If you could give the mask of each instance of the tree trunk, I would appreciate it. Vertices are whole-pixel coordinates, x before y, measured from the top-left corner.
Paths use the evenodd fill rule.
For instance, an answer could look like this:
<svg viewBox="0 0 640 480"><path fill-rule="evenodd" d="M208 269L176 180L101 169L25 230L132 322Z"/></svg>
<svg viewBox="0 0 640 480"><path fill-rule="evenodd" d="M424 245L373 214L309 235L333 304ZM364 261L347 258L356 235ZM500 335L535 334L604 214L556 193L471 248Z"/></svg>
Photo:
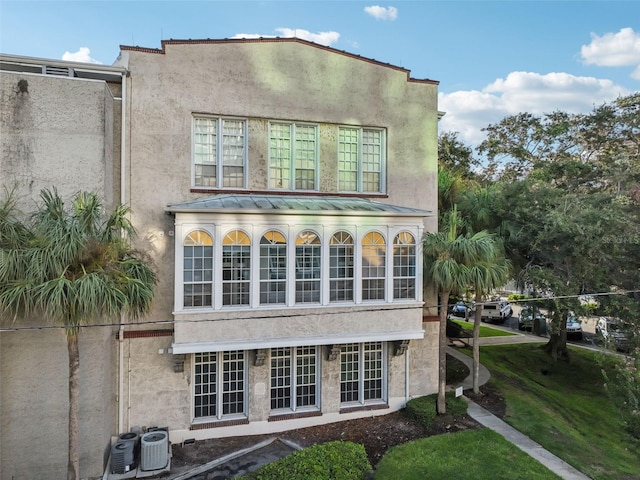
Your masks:
<svg viewBox="0 0 640 480"><path fill-rule="evenodd" d="M548 343L544 345L543 350L550 355L554 360L569 361L569 352L567 348L566 341L566 329L564 329L559 332L551 333L550 338Z"/></svg>
<svg viewBox="0 0 640 480"><path fill-rule="evenodd" d="M564 309L558 309L553 313L550 337L548 344L544 345L543 350L551 356L556 361L569 361L569 352L567 348L567 342L566 321L569 311Z"/></svg>
<svg viewBox="0 0 640 480"><path fill-rule="evenodd" d="M448 303L450 292L446 291L441 293L440 300L439 321L440 325L439 334L439 358L438 381L437 412L439 414L446 414L446 400L445 396L446 388L446 357L447 341L446 330Z"/></svg>
<svg viewBox="0 0 640 480"><path fill-rule="evenodd" d="M67 329L67 335L69 378L69 406L68 429L68 461L67 480L80 480L79 463L79 443L78 439L79 425L79 365L80 361L79 354L78 337L79 329Z"/></svg>
<svg viewBox="0 0 640 480"><path fill-rule="evenodd" d="M474 313L473 342L473 367L473 390L474 394L479 393L479 368L480 364L479 359L480 358L479 351L479 335L481 323L482 309L480 303L481 299L477 297L476 302L477 307Z"/></svg>

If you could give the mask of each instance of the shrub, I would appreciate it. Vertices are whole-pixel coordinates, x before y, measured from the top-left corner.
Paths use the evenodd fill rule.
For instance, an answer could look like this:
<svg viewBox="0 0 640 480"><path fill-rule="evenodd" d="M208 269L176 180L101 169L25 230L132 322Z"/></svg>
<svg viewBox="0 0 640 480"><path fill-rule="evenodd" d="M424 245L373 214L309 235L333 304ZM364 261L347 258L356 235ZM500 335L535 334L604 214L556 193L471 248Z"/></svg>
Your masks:
<svg viewBox="0 0 640 480"><path fill-rule="evenodd" d="M437 394L433 394L426 396L419 397L409 400L406 405L405 413L416 420L420 423L426 426L433 422L437 414ZM461 397L455 397L455 392L448 392L445 394L446 406L446 413L453 415L463 415L467 413L467 401Z"/></svg>
<svg viewBox="0 0 640 480"><path fill-rule="evenodd" d="M624 357L615 365L612 374L607 374L604 368L602 371L606 382L605 387L607 391L625 423L626 429L634 438L640 440L640 351L636 350L633 356Z"/></svg>
<svg viewBox="0 0 640 480"><path fill-rule="evenodd" d="M511 294L506 298L510 301L526 300L529 296L525 294Z"/></svg>
<svg viewBox="0 0 640 480"><path fill-rule="evenodd" d="M364 446L352 442L334 441L326 443L314 445L294 453L282 459L266 465L244 478L250 480L364 480L371 469Z"/></svg>

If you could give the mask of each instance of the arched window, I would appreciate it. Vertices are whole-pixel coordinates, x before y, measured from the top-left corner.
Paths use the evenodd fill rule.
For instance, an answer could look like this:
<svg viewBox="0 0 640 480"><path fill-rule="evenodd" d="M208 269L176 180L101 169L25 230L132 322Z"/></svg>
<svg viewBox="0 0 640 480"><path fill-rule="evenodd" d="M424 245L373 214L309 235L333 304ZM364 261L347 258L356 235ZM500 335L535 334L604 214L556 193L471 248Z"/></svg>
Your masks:
<svg viewBox="0 0 640 480"><path fill-rule="evenodd" d="M286 239L283 234L277 231L268 231L262 237L260 243L260 304L286 304L286 291L287 251Z"/></svg>
<svg viewBox="0 0 640 480"><path fill-rule="evenodd" d="M251 241L247 234L239 230L235 230L228 233L223 240L222 254L223 258L222 273L222 302L224 306L249 305L250 291L250 269L251 271L250 257Z"/></svg>
<svg viewBox="0 0 640 480"><path fill-rule="evenodd" d="M330 258L330 302L353 301L354 263L354 244L352 236L348 232L340 231L334 234L330 240L329 254Z"/></svg>
<svg viewBox="0 0 640 480"><path fill-rule="evenodd" d="M384 300L385 296L386 244L383 235L377 232L373 231L367 233L362 240L362 300Z"/></svg>
<svg viewBox="0 0 640 480"><path fill-rule="evenodd" d="M394 239L393 254L393 283L394 299L416 299L416 246L414 236L410 233L405 231L398 234Z"/></svg>
<svg viewBox="0 0 640 480"><path fill-rule="evenodd" d="M295 260L296 262L296 303L320 303L321 270L321 244L319 236L314 232L310 230L305 230L299 234L296 240Z"/></svg>
<svg viewBox="0 0 640 480"><path fill-rule="evenodd" d="M183 245L183 285L184 295L183 297L184 307L212 307L213 268L213 238L206 232L202 230L196 230L191 232L184 238Z"/></svg>

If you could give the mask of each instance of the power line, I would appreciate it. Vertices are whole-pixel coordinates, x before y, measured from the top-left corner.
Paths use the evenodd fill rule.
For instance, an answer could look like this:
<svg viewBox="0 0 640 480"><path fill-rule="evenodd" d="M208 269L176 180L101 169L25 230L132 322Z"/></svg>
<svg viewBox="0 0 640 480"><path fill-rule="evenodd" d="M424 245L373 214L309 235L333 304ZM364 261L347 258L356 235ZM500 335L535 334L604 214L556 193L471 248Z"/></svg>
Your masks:
<svg viewBox="0 0 640 480"><path fill-rule="evenodd" d="M96 323L69 327L72 328L117 327L130 326L169 325L210 322L210 319L186 319L184 320L160 320L108 323ZM630 290L606 292L585 294L527 298L523 299L510 300L509 303L526 303L528 302L587 297L625 295L632 293L640 293L640 289ZM356 313L353 311L325 311L323 312L317 312L265 315L244 317L241 319L254 320L266 320L276 318L290 318L304 316L315 316L338 315L352 313ZM59 329L67 329L66 325L43 325L41 326L15 327L0 328L0 333L18 331L29 331ZM411 306L392 308L381 308L379 307L359 309L356 312L372 312L391 311L395 312L405 310L415 310L417 306ZM218 318L214 321L227 321L240 320L236 317ZM444 305L439 304L435 305L427 305L421 307L423 308L439 308ZM477 302L476 305L484 305L493 301Z"/></svg>

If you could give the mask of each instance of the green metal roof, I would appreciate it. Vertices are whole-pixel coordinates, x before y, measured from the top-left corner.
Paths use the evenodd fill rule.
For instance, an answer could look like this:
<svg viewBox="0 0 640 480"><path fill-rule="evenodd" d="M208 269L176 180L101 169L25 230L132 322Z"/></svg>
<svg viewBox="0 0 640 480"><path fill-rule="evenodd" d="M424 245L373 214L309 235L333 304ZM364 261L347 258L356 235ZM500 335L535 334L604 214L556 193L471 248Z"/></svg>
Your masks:
<svg viewBox="0 0 640 480"><path fill-rule="evenodd" d="M307 214L312 213L316 215L387 216L397 216L426 217L434 215L433 211L392 205L355 197L296 196L284 195L255 195L222 194L187 202L167 205L166 211L173 213L251 213L274 214Z"/></svg>

